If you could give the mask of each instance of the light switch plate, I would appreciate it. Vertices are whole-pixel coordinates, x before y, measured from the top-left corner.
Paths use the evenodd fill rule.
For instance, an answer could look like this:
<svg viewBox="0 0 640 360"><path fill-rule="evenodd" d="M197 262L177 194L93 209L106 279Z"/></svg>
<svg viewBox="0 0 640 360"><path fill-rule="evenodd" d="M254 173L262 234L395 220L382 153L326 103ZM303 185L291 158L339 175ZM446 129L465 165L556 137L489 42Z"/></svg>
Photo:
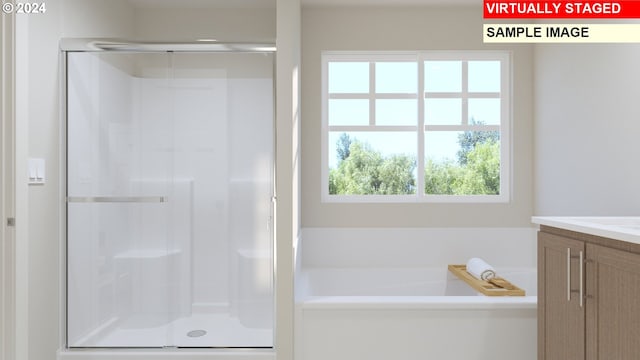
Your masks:
<svg viewBox="0 0 640 360"><path fill-rule="evenodd" d="M28 179L30 185L41 185L45 183L45 160L41 158L29 158L28 167L29 174L28 175Z"/></svg>

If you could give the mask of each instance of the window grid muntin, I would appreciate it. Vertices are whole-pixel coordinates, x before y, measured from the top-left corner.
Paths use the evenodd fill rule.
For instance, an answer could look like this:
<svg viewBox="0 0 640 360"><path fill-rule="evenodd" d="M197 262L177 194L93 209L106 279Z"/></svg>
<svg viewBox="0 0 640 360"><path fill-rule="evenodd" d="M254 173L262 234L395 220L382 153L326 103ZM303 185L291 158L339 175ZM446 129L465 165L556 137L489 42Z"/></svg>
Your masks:
<svg viewBox="0 0 640 360"><path fill-rule="evenodd" d="M510 119L511 115L510 102L510 55L505 51L486 52L480 51L436 51L432 52L390 52L386 53L348 52L325 52L322 57L323 72L322 109L323 124L322 143L322 201L341 202L447 202L453 203L470 202L507 202L510 197ZM415 129L418 139L416 157L417 164L416 194L406 195L330 195L328 183L329 176L328 147L328 132L341 131L346 132L351 131L370 132L385 131L413 131ZM437 195L425 194L424 183L425 157L425 131L498 131L500 136L500 189L498 195ZM328 63L339 61L358 62L369 61L370 76L369 80L370 94L330 94L326 85ZM418 63L418 85L417 94L387 93L375 93L375 62L405 62L409 59ZM370 126L329 126L326 111L327 100L333 98L365 98L369 100L370 110ZM426 92L424 80L425 62L432 60L462 61L462 92ZM417 98L417 126L383 126L375 124L375 99L413 99ZM461 98L463 103L461 125L425 125L424 103L426 98ZM500 92L468 92L468 65L468 61L500 61ZM500 100L500 125L470 125L468 115L468 101L472 98L496 98Z"/></svg>

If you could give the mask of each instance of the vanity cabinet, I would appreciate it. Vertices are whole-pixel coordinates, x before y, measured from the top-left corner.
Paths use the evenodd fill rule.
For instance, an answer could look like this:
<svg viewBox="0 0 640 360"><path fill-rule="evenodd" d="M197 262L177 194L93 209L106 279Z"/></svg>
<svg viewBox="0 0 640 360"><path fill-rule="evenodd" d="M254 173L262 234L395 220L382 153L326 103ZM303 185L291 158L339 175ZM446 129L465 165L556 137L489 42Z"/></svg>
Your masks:
<svg viewBox="0 0 640 360"><path fill-rule="evenodd" d="M559 229L542 226L538 236L538 360L636 360L640 358L640 245Z"/></svg>
<svg viewBox="0 0 640 360"><path fill-rule="evenodd" d="M538 360L584 360L585 328L585 315L584 306L580 308L579 297L575 295L579 285L579 259L581 252L584 258L585 244L581 241L539 231L538 239Z"/></svg>

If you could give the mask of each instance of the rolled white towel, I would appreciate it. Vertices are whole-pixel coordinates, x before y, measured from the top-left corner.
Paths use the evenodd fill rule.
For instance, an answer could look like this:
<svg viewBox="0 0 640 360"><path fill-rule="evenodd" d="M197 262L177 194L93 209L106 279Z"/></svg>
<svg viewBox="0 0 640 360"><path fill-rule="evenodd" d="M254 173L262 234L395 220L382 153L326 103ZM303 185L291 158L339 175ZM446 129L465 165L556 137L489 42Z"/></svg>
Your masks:
<svg viewBox="0 0 640 360"><path fill-rule="evenodd" d="M496 273L493 267L480 258L471 258L467 263L466 268L467 272L473 276L477 278L482 280L487 281L495 277Z"/></svg>

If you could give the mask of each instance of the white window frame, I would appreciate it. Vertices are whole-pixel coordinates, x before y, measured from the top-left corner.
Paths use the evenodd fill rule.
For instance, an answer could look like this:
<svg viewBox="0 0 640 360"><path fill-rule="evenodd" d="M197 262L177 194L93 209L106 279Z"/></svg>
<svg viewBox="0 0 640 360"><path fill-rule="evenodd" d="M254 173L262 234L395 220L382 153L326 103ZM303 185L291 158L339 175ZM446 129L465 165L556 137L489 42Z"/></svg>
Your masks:
<svg viewBox="0 0 640 360"><path fill-rule="evenodd" d="M512 119L511 104L511 54L507 51L419 51L403 52L399 51L369 52L323 51L321 58L321 115L322 119L321 144L321 202L365 203L370 202L395 203L505 203L510 201L511 187L511 123ZM328 141L329 133L335 131L406 131L416 131L418 136L416 157L417 165L416 193L408 195L329 195L329 146ZM500 131L500 193L496 195L432 195L424 193L425 139L425 131L466 131L494 129ZM377 61L394 62L416 61L418 68L418 88L416 94L375 94L375 65ZM369 62L369 94L339 94L329 95L328 90L328 63L340 61L349 62ZM430 60L450 60L463 62L462 77L462 91L454 93L424 93L424 62ZM417 125L403 126L380 126L373 123L375 116L375 102L376 98L393 99L418 99L418 118ZM501 62L501 91L494 93L471 93L467 91L467 62L475 60L496 60ZM369 99L369 124L358 126L328 125L328 104L330 98ZM426 125L424 118L424 103L426 98L462 98L462 125ZM467 103L469 98L501 98L501 114L500 125L485 125L473 126L468 124Z"/></svg>

